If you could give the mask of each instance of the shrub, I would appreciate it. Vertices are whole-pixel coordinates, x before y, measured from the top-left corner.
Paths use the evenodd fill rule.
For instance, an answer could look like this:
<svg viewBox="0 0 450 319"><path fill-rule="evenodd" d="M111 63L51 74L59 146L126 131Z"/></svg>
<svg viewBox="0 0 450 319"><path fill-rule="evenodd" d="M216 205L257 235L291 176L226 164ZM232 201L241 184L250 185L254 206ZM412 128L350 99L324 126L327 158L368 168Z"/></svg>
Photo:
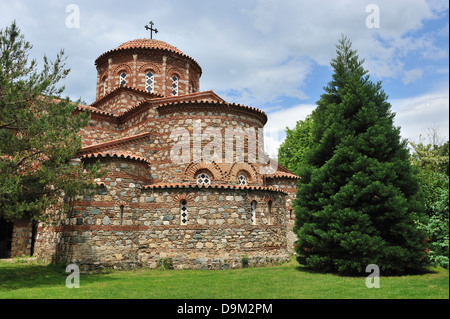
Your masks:
<svg viewBox="0 0 450 319"><path fill-rule="evenodd" d="M243 268L247 268L248 267L249 259L247 255L245 255L241 258L242 266Z"/></svg>
<svg viewBox="0 0 450 319"><path fill-rule="evenodd" d="M158 265L159 267L163 267L165 269L174 269L173 264L173 262L172 258L166 257L158 260Z"/></svg>

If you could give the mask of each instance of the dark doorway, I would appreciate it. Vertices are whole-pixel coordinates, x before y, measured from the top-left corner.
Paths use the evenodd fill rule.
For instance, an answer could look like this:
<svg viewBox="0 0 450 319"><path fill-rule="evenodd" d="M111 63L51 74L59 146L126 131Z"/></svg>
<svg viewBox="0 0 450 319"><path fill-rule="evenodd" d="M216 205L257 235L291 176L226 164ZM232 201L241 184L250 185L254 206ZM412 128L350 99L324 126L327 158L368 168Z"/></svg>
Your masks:
<svg viewBox="0 0 450 319"><path fill-rule="evenodd" d="M34 254L35 243L36 239L37 229L37 222L33 221L32 222L32 236L31 241L30 256L33 256Z"/></svg>
<svg viewBox="0 0 450 319"><path fill-rule="evenodd" d="M14 226L13 222L9 222L0 217L0 258L10 258L11 254L11 249L13 230L13 226Z"/></svg>

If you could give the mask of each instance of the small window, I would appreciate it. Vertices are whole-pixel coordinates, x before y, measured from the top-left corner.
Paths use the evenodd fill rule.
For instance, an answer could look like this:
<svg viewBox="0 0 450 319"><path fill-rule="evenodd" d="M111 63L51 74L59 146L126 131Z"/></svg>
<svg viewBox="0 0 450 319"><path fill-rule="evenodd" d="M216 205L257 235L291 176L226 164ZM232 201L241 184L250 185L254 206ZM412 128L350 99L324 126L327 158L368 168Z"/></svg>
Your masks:
<svg viewBox="0 0 450 319"><path fill-rule="evenodd" d="M107 76L103 77L101 87L101 95L105 95L106 93L106 77Z"/></svg>
<svg viewBox="0 0 450 319"><path fill-rule="evenodd" d="M124 205L122 205L121 204L120 209L119 224L122 225L123 221Z"/></svg>
<svg viewBox="0 0 450 319"><path fill-rule="evenodd" d="M210 185L211 181L211 179L209 175L205 173L199 173L201 174L197 175L197 183L199 186L203 186Z"/></svg>
<svg viewBox="0 0 450 319"><path fill-rule="evenodd" d="M272 200L269 200L268 203L268 214L267 219L268 224L271 224L271 218L272 204Z"/></svg>
<svg viewBox="0 0 450 319"><path fill-rule="evenodd" d="M186 200L182 200L181 202L180 200L180 221L181 225L185 225L187 224L188 216L187 208L187 204Z"/></svg>
<svg viewBox="0 0 450 319"><path fill-rule="evenodd" d="M247 177L244 175L242 174L238 176L238 185L242 186L246 186L247 184Z"/></svg>
<svg viewBox="0 0 450 319"><path fill-rule="evenodd" d="M119 85L121 86L125 86L126 84L126 74L125 72L121 72L119 76Z"/></svg>
<svg viewBox="0 0 450 319"><path fill-rule="evenodd" d="M173 75L172 78L172 96L174 96L178 95L178 77L175 75Z"/></svg>
<svg viewBox="0 0 450 319"><path fill-rule="evenodd" d="M254 225L256 225L256 201L252 201L251 204L251 223Z"/></svg>
<svg viewBox="0 0 450 319"><path fill-rule="evenodd" d="M145 90L150 93L152 93L154 89L154 74L152 72L148 71L147 73L146 71L145 82Z"/></svg>

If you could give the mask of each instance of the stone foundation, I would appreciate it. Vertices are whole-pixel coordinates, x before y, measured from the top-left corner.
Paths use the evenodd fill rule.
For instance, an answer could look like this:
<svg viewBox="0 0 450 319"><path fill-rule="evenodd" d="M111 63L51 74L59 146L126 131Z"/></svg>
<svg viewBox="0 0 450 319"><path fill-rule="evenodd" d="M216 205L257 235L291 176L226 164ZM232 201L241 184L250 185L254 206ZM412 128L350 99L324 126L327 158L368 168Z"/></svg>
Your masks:
<svg viewBox="0 0 450 319"><path fill-rule="evenodd" d="M242 257L249 257L249 266L288 260L287 228L285 216L285 193L266 190L253 190L223 189L192 187L189 193L177 188L134 191L135 201L104 202L104 196L109 196L107 191L99 195L94 196L95 200L74 202L71 213L62 215L55 226L43 223L39 226L36 242L36 256L56 262L75 263L82 265L85 270L105 267L128 268L139 266L155 268L161 259L171 258L174 268L217 269L234 268L242 266ZM187 221L184 225L181 220L180 201L187 201ZM257 201L255 214L256 220L252 221L250 201ZM268 212L268 201L272 202Z"/></svg>

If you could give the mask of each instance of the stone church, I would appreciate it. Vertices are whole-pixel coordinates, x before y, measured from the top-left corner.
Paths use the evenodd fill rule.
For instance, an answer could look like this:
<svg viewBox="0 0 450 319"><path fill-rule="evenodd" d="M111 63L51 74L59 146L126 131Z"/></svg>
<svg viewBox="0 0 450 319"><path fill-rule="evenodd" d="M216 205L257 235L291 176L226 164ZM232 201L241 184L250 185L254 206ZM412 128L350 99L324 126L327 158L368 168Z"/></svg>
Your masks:
<svg viewBox="0 0 450 319"><path fill-rule="evenodd" d="M80 132L83 146L73 164L80 165L99 161L108 174L96 181L98 188L74 200L68 212L52 211L50 219L33 225L28 219L17 220L12 223L0 222L0 257L33 256L54 262L75 263L85 270L109 267L129 269L138 266L154 268L164 260L170 260L174 268L224 269L242 267L244 259L250 267L287 260L292 253L295 237L292 232L294 214L291 205L296 193L298 177L264 155L263 129L268 116L259 109L239 104L229 103L213 92L200 90L201 67L195 60L168 43L153 39L137 39L125 43L100 55L95 61L97 72L96 101L89 105L78 105L75 112L91 111L90 124Z"/></svg>

